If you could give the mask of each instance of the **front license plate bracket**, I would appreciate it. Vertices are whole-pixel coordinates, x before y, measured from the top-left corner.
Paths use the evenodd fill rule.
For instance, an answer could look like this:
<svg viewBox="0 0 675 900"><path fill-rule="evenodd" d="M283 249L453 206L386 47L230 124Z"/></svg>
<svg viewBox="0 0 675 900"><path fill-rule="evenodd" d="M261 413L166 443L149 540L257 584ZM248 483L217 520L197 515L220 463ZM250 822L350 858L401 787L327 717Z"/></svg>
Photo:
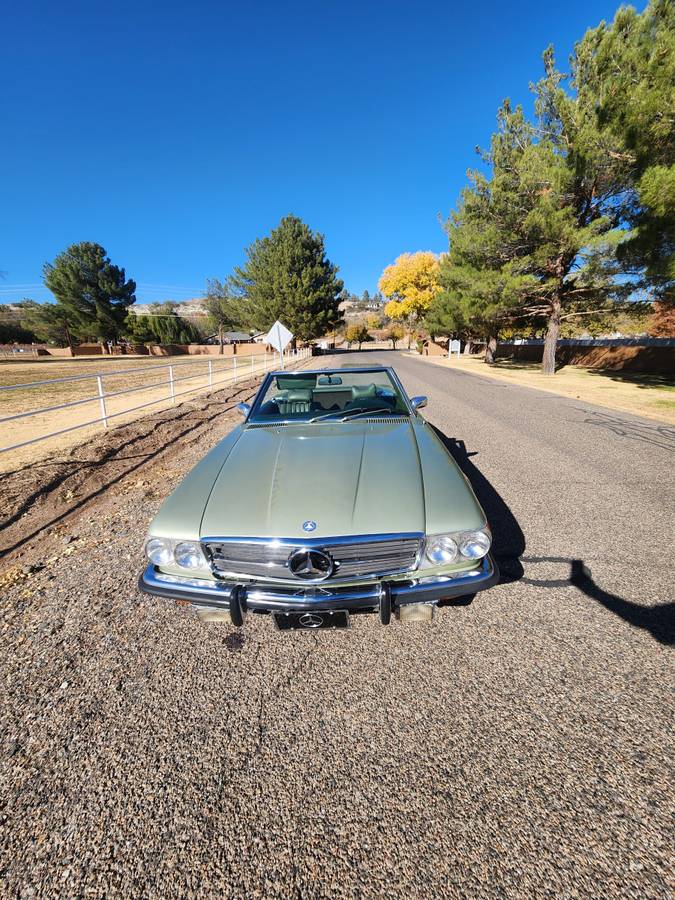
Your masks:
<svg viewBox="0 0 675 900"><path fill-rule="evenodd" d="M345 610L320 610L318 611L297 611L285 613L273 613L276 628L283 631L290 630L316 630L330 628L349 628L349 613Z"/></svg>

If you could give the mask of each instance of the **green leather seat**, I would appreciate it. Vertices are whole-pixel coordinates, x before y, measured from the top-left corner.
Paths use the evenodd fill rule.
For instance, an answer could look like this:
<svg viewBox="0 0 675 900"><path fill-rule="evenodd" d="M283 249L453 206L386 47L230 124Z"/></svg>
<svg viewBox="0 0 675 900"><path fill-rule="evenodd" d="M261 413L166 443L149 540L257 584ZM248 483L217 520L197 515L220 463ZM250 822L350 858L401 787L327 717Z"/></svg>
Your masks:
<svg viewBox="0 0 675 900"><path fill-rule="evenodd" d="M281 415L285 415L301 414L309 412L311 407L312 395L311 390L300 390L294 389L285 391L275 397L275 401Z"/></svg>

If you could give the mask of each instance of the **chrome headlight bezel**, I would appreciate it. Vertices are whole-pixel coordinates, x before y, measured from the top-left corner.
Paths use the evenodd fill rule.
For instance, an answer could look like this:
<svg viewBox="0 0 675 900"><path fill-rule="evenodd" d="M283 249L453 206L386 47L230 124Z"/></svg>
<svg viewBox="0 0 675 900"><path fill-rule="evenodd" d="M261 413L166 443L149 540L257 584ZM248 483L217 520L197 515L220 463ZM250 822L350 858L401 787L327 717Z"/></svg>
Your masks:
<svg viewBox="0 0 675 900"><path fill-rule="evenodd" d="M486 530L479 530L465 534L459 545L460 554L465 558L475 560L483 559L489 552L491 547L491 534L487 528Z"/></svg>
<svg viewBox="0 0 675 900"><path fill-rule="evenodd" d="M425 539L423 552L420 559L420 568L427 568L453 565L464 562L478 562L488 554L491 546L492 536L487 523L483 528L467 531L449 532L427 535ZM454 553L451 551L454 545Z"/></svg>
<svg viewBox="0 0 675 900"><path fill-rule="evenodd" d="M147 558L155 565L169 565L174 562L172 541L164 538L149 536L146 541L145 546L145 553Z"/></svg>
<svg viewBox="0 0 675 900"><path fill-rule="evenodd" d="M208 565L200 543L195 541L180 541L175 543L173 550L174 560L179 567L187 569L204 569Z"/></svg>
<svg viewBox="0 0 675 900"><path fill-rule="evenodd" d="M148 559L155 565L173 566L190 571L199 570L209 570L209 565L199 541L179 540L157 537L149 535L145 544L145 553Z"/></svg>
<svg viewBox="0 0 675 900"><path fill-rule="evenodd" d="M452 534L442 534L432 536L425 541L424 556L427 563L433 566L448 565L454 563L457 559L459 555L459 548L457 543Z"/></svg>

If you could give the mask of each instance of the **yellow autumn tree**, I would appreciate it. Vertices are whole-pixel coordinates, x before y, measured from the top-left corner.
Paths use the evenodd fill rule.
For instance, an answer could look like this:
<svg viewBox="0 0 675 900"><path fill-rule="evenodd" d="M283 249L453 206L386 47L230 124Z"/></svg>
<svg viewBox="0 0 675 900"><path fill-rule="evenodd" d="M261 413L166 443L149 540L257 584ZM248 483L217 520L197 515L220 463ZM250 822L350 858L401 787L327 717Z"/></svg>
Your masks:
<svg viewBox="0 0 675 900"><path fill-rule="evenodd" d="M385 314L394 320L406 320L410 325L424 315L428 309L433 299L440 292L439 277L439 257L431 251L422 251L414 253L405 253L398 257L393 265L388 266L381 275L378 285L379 289L389 300L384 309Z"/></svg>

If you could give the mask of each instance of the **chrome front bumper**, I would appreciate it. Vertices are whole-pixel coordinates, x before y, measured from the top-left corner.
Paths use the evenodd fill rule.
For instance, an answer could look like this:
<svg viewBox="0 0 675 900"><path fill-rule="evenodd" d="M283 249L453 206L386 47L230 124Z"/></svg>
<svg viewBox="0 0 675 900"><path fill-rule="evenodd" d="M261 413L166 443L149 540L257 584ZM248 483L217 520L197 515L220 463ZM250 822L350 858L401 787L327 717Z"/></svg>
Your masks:
<svg viewBox="0 0 675 900"><path fill-rule="evenodd" d="M269 613L282 612L345 610L352 612L379 610L384 592L389 592L392 608L417 603L432 603L464 596L490 588L499 581L498 568L488 554L478 568L454 576L415 577L404 581L377 581L360 586L299 588L268 584L244 584L233 581L224 582L208 582L204 580L163 574L150 564L140 577L139 586L142 591L151 595L185 601L197 607L230 610L230 600L235 589L246 610Z"/></svg>

